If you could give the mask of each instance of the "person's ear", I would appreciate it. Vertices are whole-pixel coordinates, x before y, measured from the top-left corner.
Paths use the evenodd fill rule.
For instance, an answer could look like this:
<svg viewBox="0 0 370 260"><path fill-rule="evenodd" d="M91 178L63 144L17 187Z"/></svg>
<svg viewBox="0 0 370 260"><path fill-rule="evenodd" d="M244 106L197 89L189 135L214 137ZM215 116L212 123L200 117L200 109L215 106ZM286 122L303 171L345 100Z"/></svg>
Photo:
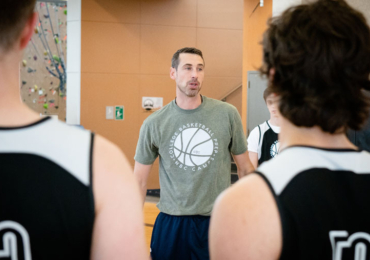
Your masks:
<svg viewBox="0 0 370 260"><path fill-rule="evenodd" d="M176 74L177 72L175 68L171 67L170 70L170 78L174 80L176 79Z"/></svg>
<svg viewBox="0 0 370 260"><path fill-rule="evenodd" d="M26 48L30 40L34 33L35 28L37 21L38 16L36 12L34 12L27 21L21 34L20 39L20 48L22 49Z"/></svg>

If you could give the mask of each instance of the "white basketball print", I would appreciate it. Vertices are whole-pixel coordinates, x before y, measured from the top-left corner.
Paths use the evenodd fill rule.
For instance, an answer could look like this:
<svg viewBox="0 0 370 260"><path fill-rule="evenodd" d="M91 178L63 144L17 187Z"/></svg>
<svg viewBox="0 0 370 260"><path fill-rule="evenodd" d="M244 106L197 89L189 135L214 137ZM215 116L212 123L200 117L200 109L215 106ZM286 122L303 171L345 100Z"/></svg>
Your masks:
<svg viewBox="0 0 370 260"><path fill-rule="evenodd" d="M272 158L276 156L279 152L279 142L277 139L271 146L270 150L270 154Z"/></svg>
<svg viewBox="0 0 370 260"><path fill-rule="evenodd" d="M214 146L213 142L210 135L202 129L198 128L187 128L182 131L177 137L174 144L174 153L176 158L183 164L189 166L196 166L201 165L207 162L210 158L213 152Z"/></svg>

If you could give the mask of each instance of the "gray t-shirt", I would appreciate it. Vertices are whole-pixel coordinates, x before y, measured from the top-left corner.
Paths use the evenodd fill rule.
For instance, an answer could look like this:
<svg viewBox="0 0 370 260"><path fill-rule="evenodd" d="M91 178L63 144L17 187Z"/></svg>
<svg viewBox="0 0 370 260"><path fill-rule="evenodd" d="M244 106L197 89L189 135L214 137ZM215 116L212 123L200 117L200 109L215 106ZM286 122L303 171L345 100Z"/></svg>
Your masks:
<svg viewBox="0 0 370 260"><path fill-rule="evenodd" d="M134 160L142 164L149 165L153 163L159 154L159 162L160 166L159 173L161 192L160 200L157 206L161 212L172 215L210 215L215 200L220 193L230 186L231 159L230 152L235 155L243 154L247 149L246 139L243 130L240 116L235 107L226 103L203 96L203 102L198 108L191 110L183 110L173 101L147 118L142 126Z"/></svg>

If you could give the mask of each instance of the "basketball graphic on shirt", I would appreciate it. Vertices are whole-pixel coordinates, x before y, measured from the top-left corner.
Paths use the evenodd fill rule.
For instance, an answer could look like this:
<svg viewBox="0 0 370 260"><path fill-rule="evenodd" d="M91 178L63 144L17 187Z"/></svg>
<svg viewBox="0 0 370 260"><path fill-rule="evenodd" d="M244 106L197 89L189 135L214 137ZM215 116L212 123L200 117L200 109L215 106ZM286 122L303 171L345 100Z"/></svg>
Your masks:
<svg viewBox="0 0 370 260"><path fill-rule="evenodd" d="M276 156L279 152L279 141L277 140L271 145L270 150L270 154L272 158Z"/></svg>
<svg viewBox="0 0 370 260"><path fill-rule="evenodd" d="M209 160L213 153L214 145L211 136L207 132L202 129L198 128L187 128L182 131L177 137L174 143L174 152L176 159L186 166L196 166L201 165L205 163Z"/></svg>

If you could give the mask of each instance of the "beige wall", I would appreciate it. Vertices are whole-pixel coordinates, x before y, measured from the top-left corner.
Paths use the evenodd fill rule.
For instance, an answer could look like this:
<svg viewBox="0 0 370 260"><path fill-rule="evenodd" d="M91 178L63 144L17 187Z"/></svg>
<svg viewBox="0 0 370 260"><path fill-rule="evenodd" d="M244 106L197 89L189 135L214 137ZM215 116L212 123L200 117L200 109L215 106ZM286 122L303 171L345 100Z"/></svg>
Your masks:
<svg viewBox="0 0 370 260"><path fill-rule="evenodd" d="M81 39L82 43L81 74L81 123L84 127L104 136L119 145L133 166L135 150L141 124L151 113L141 110L141 97L146 96L163 97L165 105L175 97L175 84L169 77L170 60L173 54L177 49L188 46L200 48L203 52L206 64L206 76L202 91L204 95L219 99L242 82L243 0L82 0L82 20ZM105 120L105 106L123 105L125 109L124 121ZM149 188L158 188L158 162L156 162L149 180Z"/></svg>

